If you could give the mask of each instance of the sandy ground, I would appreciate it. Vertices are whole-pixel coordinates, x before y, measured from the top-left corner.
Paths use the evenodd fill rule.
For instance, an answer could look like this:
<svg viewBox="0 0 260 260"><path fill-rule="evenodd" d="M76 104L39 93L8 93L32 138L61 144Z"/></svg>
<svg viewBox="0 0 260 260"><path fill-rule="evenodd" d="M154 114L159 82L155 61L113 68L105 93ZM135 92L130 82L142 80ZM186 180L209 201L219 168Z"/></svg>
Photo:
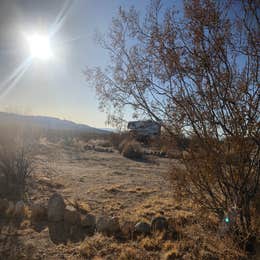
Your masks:
<svg viewBox="0 0 260 260"><path fill-rule="evenodd" d="M17 226L12 219L0 218L0 260L11 259L49 259L53 260L66 259L82 259L82 245L86 246L84 252L88 259L206 259L237 259L237 249L233 249L232 244L229 240L223 240L218 234L218 229L213 227L209 233L207 226L199 225L193 211L196 205L192 204L190 200L176 200L174 193L178 187L171 185L167 176L172 164L179 164L176 160L149 156L147 160L137 161L125 158L116 151L112 152L101 152L83 149L86 143L74 142L70 145L62 143L51 143L43 139L33 148L34 168L26 200L28 204L39 203L46 205L51 195L56 192L60 193L68 204L76 202L88 212L96 216L105 215L118 217L122 228L128 222L134 224L141 220L150 222L154 216L163 214L168 218L174 220L180 227L178 238L162 238L155 236L137 241L128 238L124 241L98 234L86 238L83 244L79 242L73 243L69 241L66 245L54 242L50 235L51 224L47 222L32 224L28 218L24 220ZM218 254L221 258L213 258ZM211 227L213 222L209 219Z"/></svg>
<svg viewBox="0 0 260 260"><path fill-rule="evenodd" d="M170 198L171 188L166 178L167 173L169 169L170 159L155 157L150 157L149 160L136 161L125 158L116 151L112 153L108 152L99 152L92 150L84 150L84 143L78 143L73 145L67 146L61 143L50 143L43 139L34 149L34 170L30 184L28 195L28 199L29 203L42 203L46 205L50 196L55 192L61 193L67 203L76 201L81 203L85 209L96 216L105 214L106 215L119 217L121 221L136 221L144 219L149 221L154 216L163 212L169 216L176 207ZM1 226L0 247L0 259L81 259L78 248L79 244L54 244L50 238L47 224L43 223L42 227L35 228L31 224L29 220L25 220L18 229L12 225L7 225L3 222Z"/></svg>
<svg viewBox="0 0 260 260"><path fill-rule="evenodd" d="M97 152L93 150L84 151L82 144L74 146L65 146L57 144L41 144L38 149L38 153L35 157L35 162L36 168L34 174L35 179L37 180L36 184L41 184L40 191L37 189L32 189L32 195L30 196L33 201L38 200L47 200L54 191L61 193L65 199L74 200L78 200L88 205L90 211L96 214L106 213L110 215L123 216L134 213L134 209L137 208L146 201L156 198L168 197L171 190L167 176L170 165L170 160L165 158L150 157L149 160L137 161L132 160L122 157L116 150L112 153L106 152Z"/></svg>

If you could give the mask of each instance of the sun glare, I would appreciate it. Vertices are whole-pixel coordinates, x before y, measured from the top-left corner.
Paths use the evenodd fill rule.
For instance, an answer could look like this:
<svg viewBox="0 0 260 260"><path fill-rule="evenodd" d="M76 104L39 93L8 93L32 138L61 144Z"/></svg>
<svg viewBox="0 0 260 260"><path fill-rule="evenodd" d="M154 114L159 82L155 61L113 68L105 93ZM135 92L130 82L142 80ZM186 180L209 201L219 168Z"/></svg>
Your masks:
<svg viewBox="0 0 260 260"><path fill-rule="evenodd" d="M33 34L33 35L27 37L31 54L33 58L37 58L42 60L46 60L50 59L53 55L52 54L49 37L46 35L37 34Z"/></svg>

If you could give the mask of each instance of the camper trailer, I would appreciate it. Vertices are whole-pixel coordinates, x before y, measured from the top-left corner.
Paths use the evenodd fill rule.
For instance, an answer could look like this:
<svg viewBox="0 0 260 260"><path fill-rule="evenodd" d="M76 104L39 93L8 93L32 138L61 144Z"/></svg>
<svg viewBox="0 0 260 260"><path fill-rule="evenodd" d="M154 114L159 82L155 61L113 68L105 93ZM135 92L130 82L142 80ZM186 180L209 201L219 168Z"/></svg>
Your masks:
<svg viewBox="0 0 260 260"><path fill-rule="evenodd" d="M160 136L161 130L161 125L158 123L154 121L150 120L146 120L144 121L133 121L129 122L127 127L129 130L130 134L138 140L143 141L147 141L154 137L159 136Z"/></svg>

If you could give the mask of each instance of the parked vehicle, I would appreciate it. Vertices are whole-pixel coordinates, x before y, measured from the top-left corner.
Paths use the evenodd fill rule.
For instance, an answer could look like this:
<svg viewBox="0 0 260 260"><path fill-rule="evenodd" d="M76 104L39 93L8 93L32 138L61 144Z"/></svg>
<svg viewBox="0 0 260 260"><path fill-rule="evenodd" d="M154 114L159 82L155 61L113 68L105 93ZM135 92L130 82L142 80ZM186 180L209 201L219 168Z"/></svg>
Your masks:
<svg viewBox="0 0 260 260"><path fill-rule="evenodd" d="M158 123L154 121L150 120L146 120L142 121L133 121L129 122L127 128L129 129L130 135L131 135L136 139L143 142L147 142L151 139L155 137L160 136L161 132L161 125Z"/></svg>

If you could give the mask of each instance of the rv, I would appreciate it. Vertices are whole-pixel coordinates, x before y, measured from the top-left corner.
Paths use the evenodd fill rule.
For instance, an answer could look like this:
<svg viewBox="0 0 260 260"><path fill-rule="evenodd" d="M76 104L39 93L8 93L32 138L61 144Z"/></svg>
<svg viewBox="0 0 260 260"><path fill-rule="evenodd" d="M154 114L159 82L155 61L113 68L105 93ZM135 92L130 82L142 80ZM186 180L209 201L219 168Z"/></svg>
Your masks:
<svg viewBox="0 0 260 260"><path fill-rule="evenodd" d="M130 134L138 140L143 141L147 141L152 138L158 136L160 136L161 132L161 125L158 123L154 121L150 120L146 120L144 121L133 121L129 122L127 127L129 130Z"/></svg>

